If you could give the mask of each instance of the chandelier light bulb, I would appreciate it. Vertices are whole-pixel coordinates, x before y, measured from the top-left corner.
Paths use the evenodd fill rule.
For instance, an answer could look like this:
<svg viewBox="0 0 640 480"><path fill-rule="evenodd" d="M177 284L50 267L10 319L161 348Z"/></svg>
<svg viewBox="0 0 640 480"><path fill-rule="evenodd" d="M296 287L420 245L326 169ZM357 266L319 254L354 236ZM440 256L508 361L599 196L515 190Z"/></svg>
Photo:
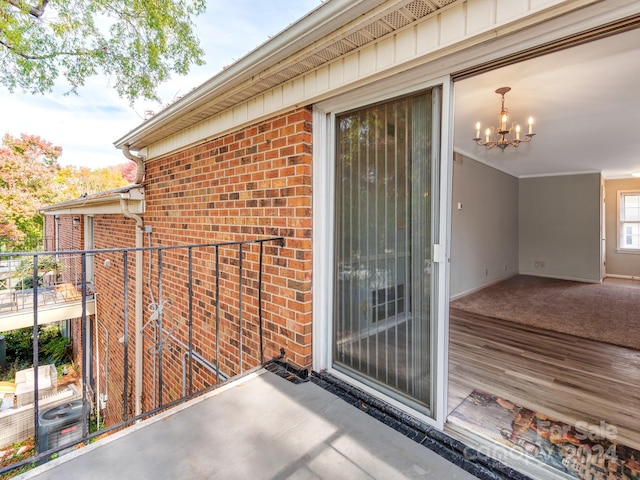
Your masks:
<svg viewBox="0 0 640 480"><path fill-rule="evenodd" d="M520 140L520 136L521 128L519 124L517 125L516 126L516 140Z"/></svg>

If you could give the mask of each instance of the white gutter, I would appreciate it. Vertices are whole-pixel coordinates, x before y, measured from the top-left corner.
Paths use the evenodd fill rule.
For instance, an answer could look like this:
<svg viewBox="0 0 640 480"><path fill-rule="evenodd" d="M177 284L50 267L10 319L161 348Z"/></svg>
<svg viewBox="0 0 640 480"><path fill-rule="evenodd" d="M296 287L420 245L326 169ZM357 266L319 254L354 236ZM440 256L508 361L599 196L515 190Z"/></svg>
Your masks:
<svg viewBox="0 0 640 480"><path fill-rule="evenodd" d="M139 185L130 185L128 187L80 198L69 200L56 204L47 206L39 209L39 211L50 215L53 214L61 215L72 214L117 214L121 213L119 204L120 199L126 198L136 202L129 207L135 213L144 213L144 193L143 188Z"/></svg>
<svg viewBox="0 0 640 480"><path fill-rule="evenodd" d="M287 59L302 49L320 40L342 26L362 16L386 0L330 0L322 4L304 17L261 45L227 68L142 124L114 143L117 148L122 148L126 145L132 145L150 132L161 128L178 116L185 115L199 107L201 103L260 74L266 69Z"/></svg>
<svg viewBox="0 0 640 480"><path fill-rule="evenodd" d="M142 396L142 368L143 358L142 337L143 315L143 251L139 249L143 248L144 236L144 227L142 218L138 215L130 212L127 198L121 198L120 203L123 216L134 220L136 224L135 245L136 249L135 284L135 388L135 416L142 414L141 400Z"/></svg>

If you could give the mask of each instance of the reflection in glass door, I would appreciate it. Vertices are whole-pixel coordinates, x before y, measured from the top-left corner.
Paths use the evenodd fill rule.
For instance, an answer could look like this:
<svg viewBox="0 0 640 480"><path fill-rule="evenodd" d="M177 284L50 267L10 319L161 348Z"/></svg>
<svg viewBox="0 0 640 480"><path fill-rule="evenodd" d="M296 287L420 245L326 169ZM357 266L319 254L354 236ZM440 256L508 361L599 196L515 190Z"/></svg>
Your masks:
<svg viewBox="0 0 640 480"><path fill-rule="evenodd" d="M429 415L432 407L432 301L434 272L431 254L435 241L432 226L437 224L434 214L437 182L437 149L434 145L439 126L439 89L427 91L349 112L336 117L336 192L334 326L333 366L338 369Z"/></svg>

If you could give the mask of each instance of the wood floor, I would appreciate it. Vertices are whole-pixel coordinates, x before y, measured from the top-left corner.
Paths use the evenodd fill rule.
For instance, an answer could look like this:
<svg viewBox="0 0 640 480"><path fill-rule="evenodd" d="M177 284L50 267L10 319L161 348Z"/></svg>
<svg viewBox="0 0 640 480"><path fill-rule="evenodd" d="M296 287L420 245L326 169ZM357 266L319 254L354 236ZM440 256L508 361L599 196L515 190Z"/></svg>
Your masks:
<svg viewBox="0 0 640 480"><path fill-rule="evenodd" d="M510 322L476 315L452 309L450 317L450 358L449 408L450 412L474 389L502 397L527 408L545 414L550 418L574 425L578 422L585 422L589 425L600 426L602 421L618 430L616 442L640 450L640 352L558 333L537 330Z"/></svg>

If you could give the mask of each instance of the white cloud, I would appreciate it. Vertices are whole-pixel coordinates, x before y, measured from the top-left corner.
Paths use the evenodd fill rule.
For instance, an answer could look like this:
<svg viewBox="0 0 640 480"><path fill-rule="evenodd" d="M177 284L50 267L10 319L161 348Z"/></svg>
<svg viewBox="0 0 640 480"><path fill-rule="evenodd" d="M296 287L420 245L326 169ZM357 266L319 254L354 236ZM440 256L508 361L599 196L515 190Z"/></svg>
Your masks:
<svg viewBox="0 0 640 480"><path fill-rule="evenodd" d="M64 87L43 96L17 93L10 94L5 90L0 90L0 101L3 113L0 117L0 134L9 133L14 136L24 133L37 135L63 148L63 154L59 163L98 168L125 162L122 153L114 148L113 143L142 122L145 110L149 108L157 112L165 105L185 94L251 51L319 5L321 0L236 0L232 1L210 0L205 15L196 20L198 34L205 53L206 65L192 69L191 73L184 77L176 77L159 88L162 104L151 104L147 102L137 102L132 109L127 101L119 98L105 77L97 77L89 79L86 86L79 89L77 95L65 95Z"/></svg>

